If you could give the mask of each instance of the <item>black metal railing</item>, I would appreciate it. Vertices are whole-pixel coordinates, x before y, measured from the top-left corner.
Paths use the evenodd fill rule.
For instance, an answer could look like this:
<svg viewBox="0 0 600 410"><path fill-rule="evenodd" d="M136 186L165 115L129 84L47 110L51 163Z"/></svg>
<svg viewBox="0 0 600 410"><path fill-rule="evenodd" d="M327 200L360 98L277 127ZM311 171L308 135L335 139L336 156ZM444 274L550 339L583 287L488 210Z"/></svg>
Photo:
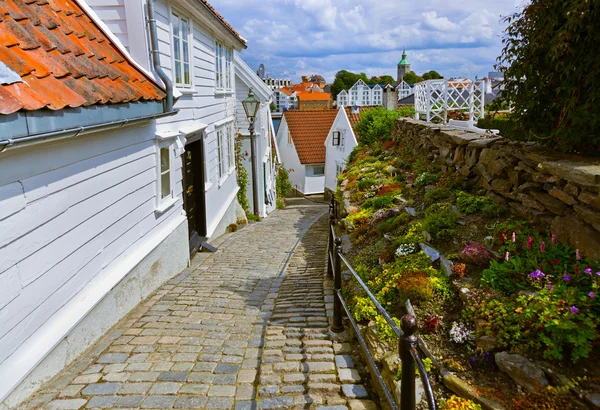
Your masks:
<svg viewBox="0 0 600 410"><path fill-rule="evenodd" d="M350 264L342 253L342 241L335 233L335 224L337 211L335 199L331 199L329 220L328 267L328 275L334 279L334 302L332 331L338 333L344 330L343 319L344 313L354 329L359 342L375 374L375 378L383 391L387 402L393 410L414 410L416 406L416 384L413 376L417 367L423 384L429 409L433 410L437 409L430 382L424 365L417 348L425 346L425 354L429 356L430 354L423 342L416 336L417 324L411 305L407 303L408 313L401 318L400 329ZM399 339L398 351L402 364L402 372L400 398L400 406L396 402L394 397L387 386L379 369L342 294L342 263L346 266L353 277L375 306L377 310L390 326Z"/></svg>

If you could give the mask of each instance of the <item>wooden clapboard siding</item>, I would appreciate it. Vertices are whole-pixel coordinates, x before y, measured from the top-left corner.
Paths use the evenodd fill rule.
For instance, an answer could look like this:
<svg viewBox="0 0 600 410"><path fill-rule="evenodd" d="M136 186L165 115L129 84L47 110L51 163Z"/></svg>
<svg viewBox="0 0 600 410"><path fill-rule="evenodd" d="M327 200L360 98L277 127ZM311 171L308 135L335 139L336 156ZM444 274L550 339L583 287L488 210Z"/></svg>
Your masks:
<svg viewBox="0 0 600 410"><path fill-rule="evenodd" d="M0 329L0 365L42 325L75 296L92 280L102 274L120 256L136 245L148 241L154 230L181 215L181 161L179 157L173 162L174 192L179 198L176 204L162 215L156 214L156 195L157 161L154 125L97 133L87 138L49 145L35 149L13 150L0 163L0 245Z"/></svg>
<svg viewBox="0 0 600 410"><path fill-rule="evenodd" d="M129 47L127 26L126 21L125 0L87 0L87 4L92 8L97 15L106 25L109 29L121 42L125 47Z"/></svg>

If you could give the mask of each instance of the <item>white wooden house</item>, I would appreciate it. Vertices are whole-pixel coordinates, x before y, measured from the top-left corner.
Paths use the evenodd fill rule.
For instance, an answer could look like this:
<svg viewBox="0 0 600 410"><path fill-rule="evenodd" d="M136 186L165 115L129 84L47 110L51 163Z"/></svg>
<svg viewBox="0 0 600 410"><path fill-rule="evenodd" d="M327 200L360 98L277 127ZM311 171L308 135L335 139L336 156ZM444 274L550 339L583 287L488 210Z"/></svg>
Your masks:
<svg viewBox="0 0 600 410"><path fill-rule="evenodd" d="M349 102L348 95L348 91L344 90L343 90L339 92L336 99L337 103L337 107L342 107L347 106L349 105L348 100Z"/></svg>
<svg viewBox="0 0 600 410"><path fill-rule="evenodd" d="M19 55L30 53L26 63L10 58L0 64L0 262L0 408L18 408L20 402L72 361L156 288L188 266L190 253L198 249L203 239L219 236L240 214L233 147L236 105L233 53L245 48L245 42L205 0L191 2L184 0L129 1L71 0L63 2L16 3L0 23L0 33L11 19L38 15L40 6L49 17L57 13L57 25L31 31L40 38L7 38L5 56L19 47ZM52 31L81 33L80 43L61 43L62 36ZM73 65L70 55L89 54L86 65ZM42 54L52 50L51 43L61 51L49 59ZM43 24L43 19L30 21L31 26Z"/></svg>
<svg viewBox="0 0 600 410"><path fill-rule="evenodd" d="M325 192L335 192L337 188L337 176L345 170L349 155L358 144L358 136L355 131L354 128L360 119L360 114L373 107L340 107L324 143L326 150L325 173Z"/></svg>
<svg viewBox="0 0 600 410"><path fill-rule="evenodd" d="M325 185L325 163L326 151L324 143L337 114L337 110L315 111L296 111L284 111L277 135L277 144L279 149L282 166L289 170L290 181L295 189L300 193L306 195L323 193Z"/></svg>
<svg viewBox="0 0 600 410"><path fill-rule="evenodd" d="M41 385L67 366L126 314L162 284L189 265L188 226L182 207L181 149L174 140L157 133L156 119L173 117L169 93L129 56L118 40L84 4L70 1L47 3L15 3L0 23L1 33L14 17L31 28L27 38L15 37L4 43L5 51L0 58L0 315L0 409L15 408ZM36 15L55 19L50 28L32 29L43 21L31 17ZM72 32L79 38L76 44L60 32ZM86 65L76 65L73 54L85 59ZM55 48L61 51L47 57Z"/></svg>
<svg viewBox="0 0 600 410"><path fill-rule="evenodd" d="M152 61L148 53L151 39L149 35L140 35L139 27L145 27L150 5L156 22L160 66L175 87L175 109L179 111L177 115L158 121L158 134L165 138L176 137L185 149L183 168L184 207L188 216L190 243L191 251L197 250L203 240L219 236L243 214L236 196L238 189L235 167L234 151L236 98L233 53L246 47L244 39L226 22L206 0L195 1L181 0L135 0L108 2L104 0L89 0L91 6L109 27L114 29L135 58L143 66L151 69Z"/></svg>
<svg viewBox="0 0 600 410"><path fill-rule="evenodd" d="M272 101L273 92L242 59L236 52L234 56L235 72L235 81L237 104L236 114L237 132L243 138L242 145L243 163L248 173L247 199L250 205L250 212L254 213L252 180L253 176L249 128L249 124L241 101L246 98L251 87L255 96L260 102L259 110L254 123L255 133L255 146L257 158L257 172L256 177L258 189L258 213L261 217L265 217L276 209L276 165L277 151L270 109L270 105Z"/></svg>

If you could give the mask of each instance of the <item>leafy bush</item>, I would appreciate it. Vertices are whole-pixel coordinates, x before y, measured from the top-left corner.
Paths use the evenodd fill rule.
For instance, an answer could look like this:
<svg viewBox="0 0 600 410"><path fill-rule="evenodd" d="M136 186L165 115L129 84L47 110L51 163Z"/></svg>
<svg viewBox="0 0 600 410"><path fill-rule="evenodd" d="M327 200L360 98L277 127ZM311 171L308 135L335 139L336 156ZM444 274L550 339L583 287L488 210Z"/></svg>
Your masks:
<svg viewBox="0 0 600 410"><path fill-rule="evenodd" d="M452 190L447 188L437 188L426 192L424 196L425 203L432 203L441 201L453 198L454 194Z"/></svg>
<svg viewBox="0 0 600 410"><path fill-rule="evenodd" d="M444 402L442 402L440 406L440 410L480 410L483 408L478 404L474 403L473 401L454 395L452 395L449 399Z"/></svg>
<svg viewBox="0 0 600 410"><path fill-rule="evenodd" d="M512 140L526 140L527 134L520 129L515 119L509 116L490 116L486 115L486 117L479 119L477 126L486 129L494 129L499 130L499 135Z"/></svg>
<svg viewBox="0 0 600 410"><path fill-rule="evenodd" d="M377 181L373 179L364 179L358 182L358 189L361 191L366 191L370 188L377 183Z"/></svg>
<svg viewBox="0 0 600 410"><path fill-rule="evenodd" d="M382 209L389 208L393 203L393 197L391 196L382 196L372 199L372 204L371 206L376 209Z"/></svg>
<svg viewBox="0 0 600 410"><path fill-rule="evenodd" d="M582 152L600 154L600 135L597 131L600 124L600 78L597 74L600 63L600 53L590 53L600 42L600 31L597 26L600 19L600 9L596 1L566 0L533 0L518 12L504 19L508 23L503 40L504 45L497 69L504 72L504 86L503 95L511 104L517 124L530 138L565 151L576 150Z"/></svg>
<svg viewBox="0 0 600 410"><path fill-rule="evenodd" d="M459 255L461 260L465 262L474 264L480 266L485 266L489 264L490 258L490 253L485 245L469 241Z"/></svg>
<svg viewBox="0 0 600 410"><path fill-rule="evenodd" d="M455 228L458 218L452 209L450 204L444 203L435 203L425 210L425 218L423 221L423 229L429 233L433 237L439 240L454 235L456 232Z"/></svg>
<svg viewBox="0 0 600 410"><path fill-rule="evenodd" d="M360 116L360 120L356 125L355 129L359 136L359 145L370 145L378 140L385 141L389 139L396 119L400 117L400 113L398 111L388 110L380 106L362 112Z"/></svg>
<svg viewBox="0 0 600 410"><path fill-rule="evenodd" d="M293 188L289 178L289 170L283 167L278 168L278 173L276 181L276 192L278 198L284 198L290 193Z"/></svg>
<svg viewBox="0 0 600 410"><path fill-rule="evenodd" d="M457 198L456 204L459 211L465 214L472 214L478 212L482 210L487 206L494 203L489 198L482 196L473 196L462 191L458 193Z"/></svg>
<svg viewBox="0 0 600 410"><path fill-rule="evenodd" d="M415 180L415 185L417 186L421 186L421 187L429 185L434 185L440 180L440 176L436 174L432 174L427 172L424 172L418 176Z"/></svg>

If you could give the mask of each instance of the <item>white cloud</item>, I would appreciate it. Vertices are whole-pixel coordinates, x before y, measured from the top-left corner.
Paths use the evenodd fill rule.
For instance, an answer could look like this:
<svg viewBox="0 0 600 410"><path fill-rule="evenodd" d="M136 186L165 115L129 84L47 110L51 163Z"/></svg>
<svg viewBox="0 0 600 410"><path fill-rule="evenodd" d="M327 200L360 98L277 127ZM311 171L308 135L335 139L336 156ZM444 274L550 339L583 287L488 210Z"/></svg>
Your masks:
<svg viewBox="0 0 600 410"><path fill-rule="evenodd" d="M501 49L500 35L504 27L500 16L512 13L522 0L498 0L449 2L445 0L425 0L418 2L403 0L378 0L376 5L365 0L233 0L210 0L212 5L248 40L248 49L241 55L253 68L264 62L268 73L274 76L292 76L292 81L299 81L299 75L318 73L330 81L338 70L343 69L375 75L388 74L396 76L396 65L405 46L413 70L419 73L433 69L446 76L473 75L484 75L491 70Z"/></svg>

